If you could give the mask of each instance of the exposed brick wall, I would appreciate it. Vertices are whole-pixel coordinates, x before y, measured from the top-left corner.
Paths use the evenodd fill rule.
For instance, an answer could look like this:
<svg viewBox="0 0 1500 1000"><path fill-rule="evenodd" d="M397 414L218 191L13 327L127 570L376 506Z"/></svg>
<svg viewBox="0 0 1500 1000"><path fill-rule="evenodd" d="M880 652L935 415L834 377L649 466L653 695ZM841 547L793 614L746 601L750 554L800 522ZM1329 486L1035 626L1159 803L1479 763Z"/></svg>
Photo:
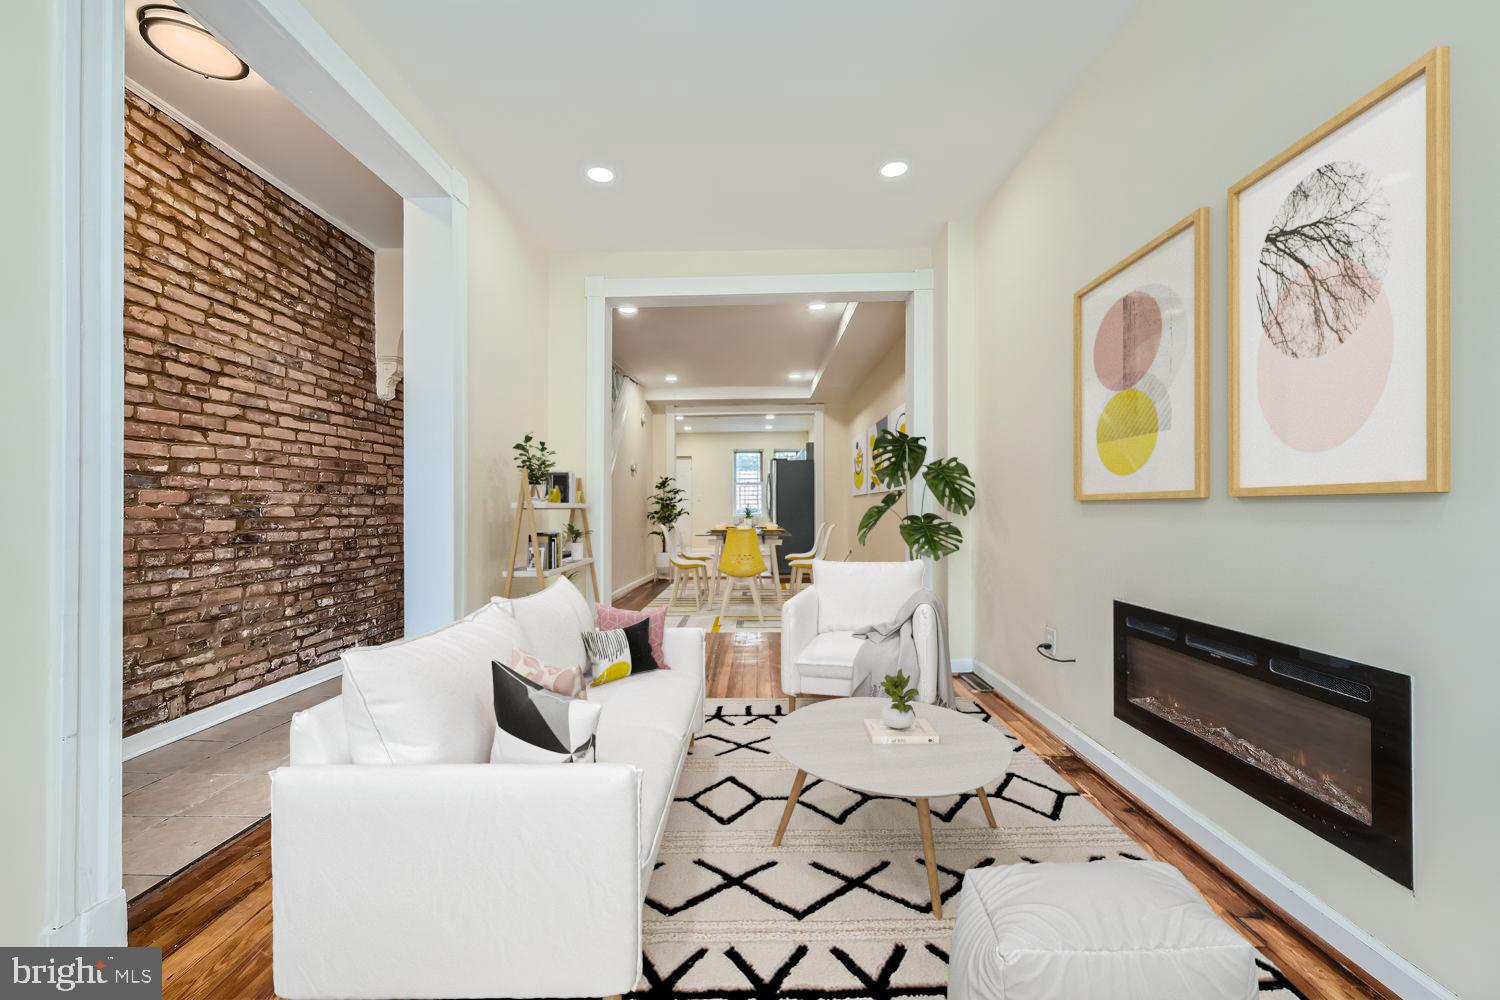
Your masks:
<svg viewBox="0 0 1500 1000"><path fill-rule="evenodd" d="M397 638L402 623L402 401L381 402L374 395L373 255L368 249L133 94L127 93L125 129L125 371L124 732L134 732L325 663L348 646Z"/></svg>

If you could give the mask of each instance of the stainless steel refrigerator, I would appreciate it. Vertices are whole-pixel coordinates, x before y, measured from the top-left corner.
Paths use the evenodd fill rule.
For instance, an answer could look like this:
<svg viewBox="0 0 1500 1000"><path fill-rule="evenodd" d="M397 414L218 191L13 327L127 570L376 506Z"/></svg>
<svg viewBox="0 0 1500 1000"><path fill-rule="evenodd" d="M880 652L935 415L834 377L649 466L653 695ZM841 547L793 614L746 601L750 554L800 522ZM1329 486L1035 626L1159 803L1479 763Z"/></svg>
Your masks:
<svg viewBox="0 0 1500 1000"><path fill-rule="evenodd" d="M815 469L814 446L809 442L804 452L805 458L791 459L778 458L773 461L768 484L768 493L771 503L770 515L786 532L782 543L776 551L781 574L784 579L789 572L787 553L808 551L813 547L817 525L815 519Z"/></svg>

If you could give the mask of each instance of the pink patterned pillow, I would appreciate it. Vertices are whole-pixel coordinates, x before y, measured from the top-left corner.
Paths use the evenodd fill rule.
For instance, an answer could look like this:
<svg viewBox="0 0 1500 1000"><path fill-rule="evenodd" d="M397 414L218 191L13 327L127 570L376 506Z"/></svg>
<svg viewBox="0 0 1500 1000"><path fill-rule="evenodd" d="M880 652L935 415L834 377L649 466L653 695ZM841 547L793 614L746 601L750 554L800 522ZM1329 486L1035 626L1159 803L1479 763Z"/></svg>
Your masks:
<svg viewBox="0 0 1500 1000"><path fill-rule="evenodd" d="M650 621L648 632L651 651L661 669L669 669L664 653L664 643L665 620L667 610L666 606L639 611L622 609L596 604L597 628L601 630L623 628L643 620Z"/></svg>
<svg viewBox="0 0 1500 1000"><path fill-rule="evenodd" d="M517 648L512 648L511 661L508 665L514 672L546 689L565 696L580 698L586 697L581 667L556 668L544 665L540 659Z"/></svg>

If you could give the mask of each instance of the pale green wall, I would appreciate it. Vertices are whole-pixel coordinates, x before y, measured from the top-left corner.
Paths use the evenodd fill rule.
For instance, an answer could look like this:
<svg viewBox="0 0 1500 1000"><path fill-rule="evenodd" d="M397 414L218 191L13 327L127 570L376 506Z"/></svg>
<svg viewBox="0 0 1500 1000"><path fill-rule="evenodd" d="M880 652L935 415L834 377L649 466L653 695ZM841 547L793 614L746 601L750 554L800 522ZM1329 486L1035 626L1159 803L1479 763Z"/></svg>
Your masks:
<svg viewBox="0 0 1500 1000"><path fill-rule="evenodd" d="M1496 268L1500 229L1500 5L1479 3L1145 0L983 212L977 226L978 435L981 450L976 655L1243 842L1387 945L1464 997L1500 997L1493 894L1500 880L1494 738L1500 677L1492 636L1497 595L1500 375ZM1416 497L1235 499L1226 495L1225 188L1387 77L1437 44L1452 45L1452 494ZM1410 673L1416 678L1416 894L1407 891L1111 717L1111 610L1117 597ZM1082 505L1072 499L1072 293L1196 206L1211 210L1210 500ZM1054 623L1076 665L1052 666L1032 652L1045 622Z"/></svg>
<svg viewBox="0 0 1500 1000"><path fill-rule="evenodd" d="M47 924L44 875L48 860L47 788L52 679L58 651L49 625L54 614L49 522L54 515L52 440L56 401L53 356L59 331L55 325L53 256L58 251L56 205L62 168L56 145L61 127L59 48L61 5L53 0L26 0L6 7L7 26L0 47L0 119L6 123L6 155L0 157L0 188L10 195L5 212L5 238L0 240L5 364L0 366L0 427L4 427L4 465L10 486L0 499L1 551L0 598L6 718L0 729L0 795L6 818L0 825L0 945L35 945Z"/></svg>

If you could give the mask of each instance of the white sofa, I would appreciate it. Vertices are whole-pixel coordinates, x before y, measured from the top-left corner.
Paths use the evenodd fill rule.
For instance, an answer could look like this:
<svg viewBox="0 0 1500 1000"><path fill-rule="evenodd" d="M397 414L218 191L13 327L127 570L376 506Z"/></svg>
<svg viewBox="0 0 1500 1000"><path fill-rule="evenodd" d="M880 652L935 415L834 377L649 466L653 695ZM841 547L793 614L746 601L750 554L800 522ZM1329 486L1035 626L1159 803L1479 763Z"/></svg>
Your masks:
<svg viewBox="0 0 1500 1000"><path fill-rule="evenodd" d="M922 562L850 562L817 560L812 563L814 584L787 600L783 608L781 648L782 689L793 709L798 697L806 695L843 696L874 693L873 689L883 678L867 678L855 660L862 640L854 637L855 630L890 621L913 594L924 587ZM937 700L937 630L932 607L919 606L912 622L919 670L915 679L919 700L929 704Z"/></svg>
<svg viewBox="0 0 1500 1000"><path fill-rule="evenodd" d="M681 768L704 711L704 635L701 629L667 629L664 646L669 668L590 689L587 697L602 704L594 764L526 765L487 763L494 725L490 660L508 658L513 643L559 667L582 661L581 630L592 625L592 607L563 580L537 596L492 604L438 632L377 648L346 652L343 695L292 718L290 765L272 772L274 990L285 998L490 997L610 997L635 988L641 968L641 908Z"/></svg>

